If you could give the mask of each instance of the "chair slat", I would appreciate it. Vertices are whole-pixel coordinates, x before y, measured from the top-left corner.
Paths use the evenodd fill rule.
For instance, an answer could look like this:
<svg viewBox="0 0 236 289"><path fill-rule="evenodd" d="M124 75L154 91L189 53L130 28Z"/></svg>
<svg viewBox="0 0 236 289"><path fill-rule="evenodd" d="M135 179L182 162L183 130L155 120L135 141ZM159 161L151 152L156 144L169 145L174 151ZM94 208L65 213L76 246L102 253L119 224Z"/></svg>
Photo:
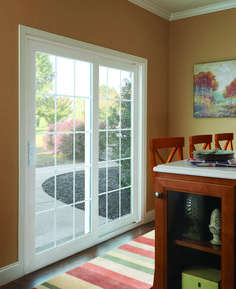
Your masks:
<svg viewBox="0 0 236 289"><path fill-rule="evenodd" d="M193 151L197 150L195 145L199 144L203 145L202 148L203 150L207 149L211 149L212 137L212 135L197 135L193 136L189 136L189 154L190 158L193 158Z"/></svg>
<svg viewBox="0 0 236 289"><path fill-rule="evenodd" d="M230 149L228 150L232 151L233 149L233 142L234 134L232 133L218 133L220 134L215 134L215 148L222 150L222 146L221 146L220 142L225 141L224 150Z"/></svg>
<svg viewBox="0 0 236 289"><path fill-rule="evenodd" d="M179 160L183 160L184 137L171 137L167 138L158 138L150 139L149 141L150 161L153 184L153 185L155 189L155 182L156 172L153 171L153 168L159 164L170 163L173 159L173 158L177 151L178 151L177 158ZM164 159L161 155L159 151L161 149L169 149L167 148L172 148L172 150L166 161Z"/></svg>

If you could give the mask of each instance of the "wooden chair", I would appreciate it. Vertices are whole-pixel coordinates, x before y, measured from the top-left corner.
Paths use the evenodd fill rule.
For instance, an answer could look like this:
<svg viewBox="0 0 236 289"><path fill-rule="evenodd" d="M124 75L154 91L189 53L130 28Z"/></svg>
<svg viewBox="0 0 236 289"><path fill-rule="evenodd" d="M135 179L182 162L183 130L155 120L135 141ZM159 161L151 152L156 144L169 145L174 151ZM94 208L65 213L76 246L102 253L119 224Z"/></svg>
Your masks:
<svg viewBox="0 0 236 289"><path fill-rule="evenodd" d="M227 150L228 146L230 151L234 150L233 149L233 143L232 143L234 135L232 134L234 133L221 133L219 134L215 134L215 148L218 149L222 150L222 148L220 144L220 141L225 141L225 144L223 150Z"/></svg>
<svg viewBox="0 0 236 289"><path fill-rule="evenodd" d="M150 139L149 141L150 161L151 166L152 178L154 187L155 189L155 182L156 172L153 171L153 168L159 164L163 164L171 162L176 152L178 152L178 160L183 160L183 155L184 137L169 137L165 138L158 138ZM167 148L172 148L172 150L166 161L165 162L158 150Z"/></svg>
<svg viewBox="0 0 236 289"><path fill-rule="evenodd" d="M211 149L212 137L212 135L197 135L193 136L189 136L189 154L190 158L193 158L193 151L197 150L196 149L196 145L199 144L203 144L202 150L203 148L203 150L207 149Z"/></svg>

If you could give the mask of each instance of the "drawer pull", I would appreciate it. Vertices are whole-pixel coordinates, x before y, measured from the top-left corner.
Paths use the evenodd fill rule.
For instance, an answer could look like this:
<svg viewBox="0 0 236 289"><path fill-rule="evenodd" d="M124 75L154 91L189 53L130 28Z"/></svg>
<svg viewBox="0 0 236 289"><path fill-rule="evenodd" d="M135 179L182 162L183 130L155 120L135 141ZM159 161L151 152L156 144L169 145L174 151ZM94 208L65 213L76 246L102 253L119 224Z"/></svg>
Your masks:
<svg viewBox="0 0 236 289"><path fill-rule="evenodd" d="M155 196L157 199L158 199L162 197L162 194L157 192L156 191Z"/></svg>

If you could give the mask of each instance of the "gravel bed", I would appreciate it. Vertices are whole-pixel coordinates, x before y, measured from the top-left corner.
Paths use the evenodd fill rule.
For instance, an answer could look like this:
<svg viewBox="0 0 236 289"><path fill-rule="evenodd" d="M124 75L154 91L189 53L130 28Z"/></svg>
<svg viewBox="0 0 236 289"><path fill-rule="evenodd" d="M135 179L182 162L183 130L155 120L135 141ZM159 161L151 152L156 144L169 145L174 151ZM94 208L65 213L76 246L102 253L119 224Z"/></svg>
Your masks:
<svg viewBox="0 0 236 289"><path fill-rule="evenodd" d="M99 168L99 216L105 217L108 215L108 219L117 219L119 216L119 210L122 216L130 214L130 189L122 190L121 199L121 205L119 202L119 195L117 190L119 189L119 167L112 167L108 169L108 173L107 184L106 181L106 168ZM56 195L58 200L66 204L73 204L73 182L75 186L75 198L76 208L84 210L85 190L85 173L82 169L81 171L75 171L75 179L73 180L73 172L69 173L63 174L56 176ZM55 196L55 177L52 177L43 182L42 189L49 195L54 198ZM108 202L108 211L106 215L106 202ZM115 191L108 194L102 194L107 191ZM121 207L119 209L119 204ZM106 191L106 187L108 188Z"/></svg>

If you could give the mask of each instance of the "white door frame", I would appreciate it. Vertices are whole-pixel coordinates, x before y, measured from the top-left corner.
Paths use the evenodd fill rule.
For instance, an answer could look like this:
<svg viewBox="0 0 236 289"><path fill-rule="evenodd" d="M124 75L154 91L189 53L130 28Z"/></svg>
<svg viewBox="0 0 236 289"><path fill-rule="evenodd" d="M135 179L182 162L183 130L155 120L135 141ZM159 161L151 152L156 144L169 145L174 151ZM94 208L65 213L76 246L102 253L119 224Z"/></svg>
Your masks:
<svg viewBox="0 0 236 289"><path fill-rule="evenodd" d="M115 57L119 59L123 58L128 60L132 63L138 63L139 67L138 70L139 76L142 81L139 81L139 91L141 91L140 100L140 104L142 108L138 118L139 123L140 133L137 140L140 154L141 156L137 164L140 175L137 185L141 199L139 207L139 218L136 223L128 225L128 226L117 231L100 237L97 243L104 241L118 234L126 231L139 225L144 222L144 218L146 210L146 157L147 147L146 128L147 86L147 60L139 57L133 56L108 49L92 45L64 37L59 36L23 26L19 26L19 31L19 263L22 268L23 273L26 274L46 265L43 262L36 267L30 265L30 263L24 265L25 254L27 255L28 246L26 243L25 236L31 233L27 228L27 222L31 228L34 221L27 214L26 205L32 205L26 198L25 190L27 181L25 172L28 166L27 152L28 140L27 135L30 133L21 128L26 127L27 121L25 114L25 108L27 107L27 103L25 103L25 96L27 93L27 85L25 77L25 65L27 58L25 53L26 49L26 43L29 38L39 37L48 42L55 41L63 47L68 44L73 46L78 47L82 50L88 50L92 51L98 55L104 55L104 53L112 58ZM82 250L96 244L90 241L91 237L81 249ZM75 253L68 248L64 257L68 256ZM52 255L52 263L58 260L54 258L57 252L55 250Z"/></svg>

